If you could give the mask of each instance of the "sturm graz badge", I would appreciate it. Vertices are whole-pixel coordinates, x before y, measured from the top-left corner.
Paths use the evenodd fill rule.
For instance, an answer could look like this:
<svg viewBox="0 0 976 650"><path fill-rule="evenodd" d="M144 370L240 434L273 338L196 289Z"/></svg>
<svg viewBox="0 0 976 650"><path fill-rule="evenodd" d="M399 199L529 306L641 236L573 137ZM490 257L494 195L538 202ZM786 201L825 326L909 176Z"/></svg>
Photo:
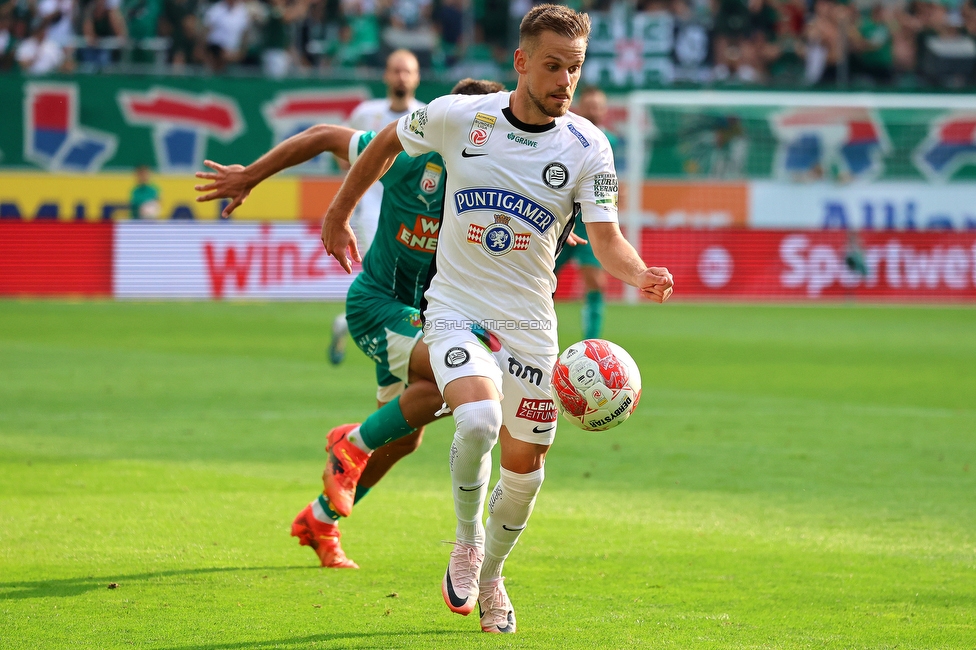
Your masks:
<svg viewBox="0 0 976 650"><path fill-rule="evenodd" d="M447 352L445 356L445 364L450 368L456 368L461 366L468 362L470 355L464 348L458 347L452 347Z"/></svg>
<svg viewBox="0 0 976 650"><path fill-rule="evenodd" d="M554 162L549 164L544 168L542 176L544 181L547 186L553 189L560 189L566 185L569 179L569 173L566 166L558 162Z"/></svg>

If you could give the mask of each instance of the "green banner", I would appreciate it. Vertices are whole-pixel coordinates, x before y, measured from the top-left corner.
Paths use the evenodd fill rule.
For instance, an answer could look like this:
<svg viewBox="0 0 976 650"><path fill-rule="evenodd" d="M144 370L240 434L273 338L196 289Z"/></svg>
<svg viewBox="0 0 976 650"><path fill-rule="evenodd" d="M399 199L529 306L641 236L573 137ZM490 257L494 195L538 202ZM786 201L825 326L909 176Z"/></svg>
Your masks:
<svg viewBox="0 0 976 650"><path fill-rule="evenodd" d="M127 169L145 164L159 171L175 173L197 170L205 157L227 162L250 163L280 140L315 123L344 121L358 102L385 93L381 82L354 83L299 79L277 81L248 78L114 76L62 76L34 78L0 74L0 94L3 118L0 122L0 169L45 169L51 171L84 172ZM418 98L427 101L451 90L446 83L425 83L418 91ZM300 170L306 174L333 172L330 161L318 160Z"/></svg>

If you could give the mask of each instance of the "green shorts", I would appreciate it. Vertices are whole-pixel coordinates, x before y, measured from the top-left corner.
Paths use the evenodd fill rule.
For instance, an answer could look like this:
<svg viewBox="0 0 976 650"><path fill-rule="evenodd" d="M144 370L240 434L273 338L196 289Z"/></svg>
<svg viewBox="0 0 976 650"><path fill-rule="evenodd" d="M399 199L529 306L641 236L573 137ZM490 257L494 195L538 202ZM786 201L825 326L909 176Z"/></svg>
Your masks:
<svg viewBox="0 0 976 650"><path fill-rule="evenodd" d="M600 267L600 264L593 252L591 245L587 243L574 246L566 244L563 247L555 262L555 273L558 273L561 268L566 264L574 260L581 266ZM581 221L577 221L573 231L575 235L587 239L585 226Z"/></svg>
<svg viewBox="0 0 976 650"><path fill-rule="evenodd" d="M390 401L402 392L408 382L409 365L412 351L422 334L422 326L418 309L384 295L381 291L371 287L361 274L352 284L347 295L346 308L346 317L350 335L359 349L376 363L377 399L383 402Z"/></svg>

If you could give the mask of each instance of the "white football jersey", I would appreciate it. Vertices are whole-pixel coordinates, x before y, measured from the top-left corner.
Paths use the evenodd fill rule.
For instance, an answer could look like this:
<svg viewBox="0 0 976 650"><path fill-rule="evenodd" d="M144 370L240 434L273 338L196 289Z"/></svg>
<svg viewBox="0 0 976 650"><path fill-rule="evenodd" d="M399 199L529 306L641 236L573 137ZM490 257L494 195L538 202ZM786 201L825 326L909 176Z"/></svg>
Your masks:
<svg viewBox="0 0 976 650"><path fill-rule="evenodd" d="M405 115L424 106L424 102L414 99L410 100L408 110L401 112L391 110L389 97L363 101L354 109L347 121L347 126L358 131L371 131L376 132ZM364 255L370 246L377 228L383 195L383 185L377 182L370 187L357 205L351 220L351 224L357 236L360 253Z"/></svg>
<svg viewBox="0 0 976 650"><path fill-rule="evenodd" d="M496 334L508 347L558 353L556 318L552 297L557 284L553 271L557 250L569 232L567 225L577 211L584 222L617 222L617 181L611 149L605 135L585 119L570 113L546 125L527 125L516 118L509 108L511 92L486 95L441 97L400 120L397 132L405 151L412 156L436 150L444 159L446 170L444 212L435 262L436 272L425 295L432 311L438 304L452 308Z"/></svg>

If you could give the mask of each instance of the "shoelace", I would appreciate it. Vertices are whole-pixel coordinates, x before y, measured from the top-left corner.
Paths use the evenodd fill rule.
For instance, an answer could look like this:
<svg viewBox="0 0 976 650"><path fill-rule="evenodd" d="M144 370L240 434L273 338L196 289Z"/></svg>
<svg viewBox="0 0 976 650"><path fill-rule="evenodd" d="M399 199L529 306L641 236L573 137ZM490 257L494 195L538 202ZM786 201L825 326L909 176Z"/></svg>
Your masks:
<svg viewBox="0 0 976 650"><path fill-rule="evenodd" d="M461 586L467 589L471 589L478 579L480 570L479 554L476 546L453 542L455 547L452 551L452 565L457 571L453 577L456 586ZM467 565L463 567L458 565L462 563L459 556L466 552L467 554Z"/></svg>
<svg viewBox="0 0 976 650"><path fill-rule="evenodd" d="M507 594L501 587L505 577L502 577L490 583L491 587L490 591L486 596L485 604L487 605L488 616L496 623L500 621L503 624L507 624L507 614L511 607L507 598Z"/></svg>

